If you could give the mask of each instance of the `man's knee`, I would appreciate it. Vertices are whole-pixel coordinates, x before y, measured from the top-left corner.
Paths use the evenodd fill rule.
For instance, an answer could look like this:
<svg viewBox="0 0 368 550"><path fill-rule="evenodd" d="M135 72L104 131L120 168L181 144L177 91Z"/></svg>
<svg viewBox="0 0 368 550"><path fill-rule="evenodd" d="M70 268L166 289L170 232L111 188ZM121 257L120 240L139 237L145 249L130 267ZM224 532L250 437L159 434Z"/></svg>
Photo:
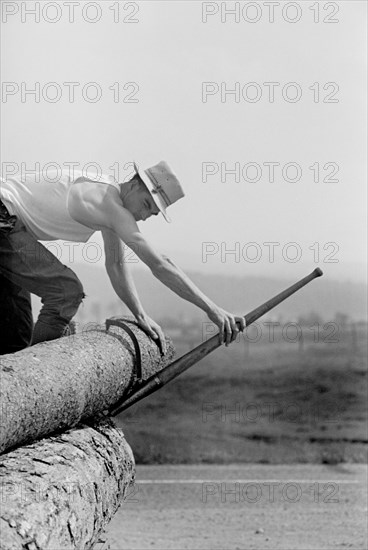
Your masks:
<svg viewBox="0 0 368 550"><path fill-rule="evenodd" d="M65 280L64 285L64 297L62 309L60 313L61 317L65 319L70 320L74 316L78 309L82 301L85 297L85 295L82 283L74 272L69 270L68 276Z"/></svg>

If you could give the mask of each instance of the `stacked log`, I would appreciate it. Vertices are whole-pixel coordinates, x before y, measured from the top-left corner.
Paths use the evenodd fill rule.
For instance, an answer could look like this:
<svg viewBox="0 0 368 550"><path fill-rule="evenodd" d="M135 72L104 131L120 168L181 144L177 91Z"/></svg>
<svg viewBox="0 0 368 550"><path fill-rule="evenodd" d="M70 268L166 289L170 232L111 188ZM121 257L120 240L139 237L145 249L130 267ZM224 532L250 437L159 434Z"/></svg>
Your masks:
<svg viewBox="0 0 368 550"><path fill-rule="evenodd" d="M110 408L128 393L134 380L135 365L136 361L134 347L128 335L119 328L111 327L108 333L101 329L92 330L56 340L39 344L13 354L0 356L0 453L15 447L35 440L58 431L63 431ZM173 359L174 351L171 341L167 341L168 352L162 357L158 347L134 322L124 319L136 336L142 353L142 378L146 379L166 366Z"/></svg>
<svg viewBox="0 0 368 550"><path fill-rule="evenodd" d="M93 421L89 426L79 426L65 432L19 448L0 457L0 550L90 550L98 541L100 536L124 499L128 497L132 489L135 471L133 454L121 431L115 427L112 420L106 419Z"/></svg>
<svg viewBox="0 0 368 550"><path fill-rule="evenodd" d="M114 326L108 331L98 328L50 342L42 343L13 354L0 356L0 453L4 453L0 458L0 550L89 550L93 548L113 515L132 489L135 471L133 454L123 434L105 414L107 410L122 400L131 390L135 378L137 362L133 343L127 334ZM163 357L156 344L130 319L123 318L138 339L142 357L142 379L145 380L166 366L173 359L174 351L171 341L167 340L167 353Z"/></svg>

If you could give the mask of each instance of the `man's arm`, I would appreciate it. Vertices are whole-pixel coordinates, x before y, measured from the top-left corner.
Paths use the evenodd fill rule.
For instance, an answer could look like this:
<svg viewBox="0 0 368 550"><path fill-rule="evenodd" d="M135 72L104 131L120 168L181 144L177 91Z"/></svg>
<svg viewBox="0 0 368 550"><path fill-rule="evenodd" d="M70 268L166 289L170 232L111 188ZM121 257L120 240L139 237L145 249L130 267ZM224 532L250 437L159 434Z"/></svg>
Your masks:
<svg viewBox="0 0 368 550"><path fill-rule="evenodd" d="M222 342L226 341L227 345L236 338L239 330L236 324L238 321L242 331L245 327L244 317L237 317L217 306L202 292L196 286L182 270L168 257L157 252L139 230L136 222L130 212L118 204L117 200L107 200L104 205L105 215L105 222L114 233L135 252L138 257L149 267L153 275L179 296L205 311L209 318L219 327Z"/></svg>
<svg viewBox="0 0 368 550"><path fill-rule="evenodd" d="M124 257L124 250L120 238L112 231L107 229L102 231L105 253L105 267L112 285L117 295L127 306L137 319L139 325L154 339L159 339L162 352L166 354L166 341L161 327L150 318L146 314L141 303L127 262Z"/></svg>

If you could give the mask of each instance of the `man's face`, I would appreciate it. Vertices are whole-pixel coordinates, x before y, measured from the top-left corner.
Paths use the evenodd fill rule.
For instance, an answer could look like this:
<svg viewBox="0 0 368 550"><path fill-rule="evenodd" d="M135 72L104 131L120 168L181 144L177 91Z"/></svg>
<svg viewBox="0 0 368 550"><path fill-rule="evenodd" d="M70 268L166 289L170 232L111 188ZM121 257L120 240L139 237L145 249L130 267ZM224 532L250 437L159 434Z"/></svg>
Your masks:
<svg viewBox="0 0 368 550"><path fill-rule="evenodd" d="M129 182L130 187L123 200L124 205L133 215L136 221L144 221L153 215L157 215L160 211L154 201L151 194L139 177L137 176Z"/></svg>

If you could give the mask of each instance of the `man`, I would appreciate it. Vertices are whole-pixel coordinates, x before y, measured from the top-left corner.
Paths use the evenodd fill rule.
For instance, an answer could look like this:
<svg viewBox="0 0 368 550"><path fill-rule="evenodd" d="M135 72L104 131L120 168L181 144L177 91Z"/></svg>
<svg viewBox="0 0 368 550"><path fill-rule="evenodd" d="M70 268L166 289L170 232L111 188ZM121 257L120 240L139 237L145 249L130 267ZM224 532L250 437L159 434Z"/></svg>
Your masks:
<svg viewBox="0 0 368 550"><path fill-rule="evenodd" d="M164 335L159 325L147 315L141 303L125 258L123 243L129 246L150 269L153 275L179 296L201 308L220 329L221 341L227 345L235 339L239 331L245 329L245 321L219 307L203 294L172 260L156 251L150 242L140 232L137 223L161 212L168 222L166 208L185 195L177 178L165 162L161 162L143 172L135 165L135 174L130 181L118 185L111 177L91 178L79 172L70 175L68 171L48 173L47 178L36 174L0 180L0 354L11 353L33 344L61 337L84 297L83 287L76 275L41 244L38 240L62 240L86 242L95 231L101 231L104 243L106 269L115 292L133 313L140 327L159 343L162 353L166 352ZM37 321L33 327L30 293L40 296L43 306Z"/></svg>

